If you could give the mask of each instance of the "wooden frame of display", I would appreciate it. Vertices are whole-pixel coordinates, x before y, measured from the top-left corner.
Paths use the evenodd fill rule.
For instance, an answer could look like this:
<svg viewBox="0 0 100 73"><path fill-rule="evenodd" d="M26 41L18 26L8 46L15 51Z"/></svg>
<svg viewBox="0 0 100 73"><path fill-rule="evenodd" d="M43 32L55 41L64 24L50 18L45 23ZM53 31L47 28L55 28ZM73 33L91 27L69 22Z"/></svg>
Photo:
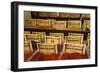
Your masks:
<svg viewBox="0 0 100 73"><path fill-rule="evenodd" d="M27 2L16 2L16 1L11 3L11 70L14 71L24 71L39 70L43 70L56 69L73 68L90 67L98 66L97 65L97 6L90 6L76 5L60 4L55 4L43 3ZM89 11L86 13L90 12L91 16L91 18L87 17L83 17L83 19L89 19L93 20L92 22L93 24L91 26L91 31L93 30L93 33L91 33L91 36L95 36L91 38L92 41L90 42L94 45L92 45L93 49L92 47L90 54L91 52L91 59L85 59L87 60L86 62L82 60L78 60L78 63L74 63L77 62L73 60L69 61L71 60L66 60L62 61L62 60L58 62L59 61L53 61L51 62L47 61L46 63L46 60L44 65L44 62L31 62L35 65L32 65L30 61L29 63L23 61L23 43L24 45L23 41L24 37L23 39L23 30L30 30L30 32L34 31L38 31L45 32L45 30L47 35L49 34L47 33L54 32L64 33L64 35L67 35L68 32L75 33L83 33L85 38L88 32L89 34L90 32L89 30L84 31L86 30L77 30L77 31L66 29L67 30L53 29L49 28L45 29L29 27L23 27L24 22L23 21L24 14L23 11L25 10L29 10L34 11L34 9L37 9L37 11L43 11L41 10L45 8L46 9L48 10L43 10L49 12L51 9L51 12L58 12L58 11L66 13L66 11L64 12L64 10L65 10L69 11L68 13L81 13L83 9L83 13L85 11ZM48 18L53 19L53 18L56 19L60 20L67 19L68 21L69 17L70 16L66 15L67 18L63 17L63 14L62 17L58 16L53 17L51 16ZM48 17L43 16L45 17L39 17L40 19L42 18L44 19ZM79 19L81 18L76 18L76 20ZM69 19L74 19L73 17ZM91 62L88 61L92 60L91 61ZM55 10L56 10L56 11L52 11ZM80 11L80 12L76 12L79 11ZM36 18L38 18L37 16ZM27 29L24 29L25 28Z"/></svg>

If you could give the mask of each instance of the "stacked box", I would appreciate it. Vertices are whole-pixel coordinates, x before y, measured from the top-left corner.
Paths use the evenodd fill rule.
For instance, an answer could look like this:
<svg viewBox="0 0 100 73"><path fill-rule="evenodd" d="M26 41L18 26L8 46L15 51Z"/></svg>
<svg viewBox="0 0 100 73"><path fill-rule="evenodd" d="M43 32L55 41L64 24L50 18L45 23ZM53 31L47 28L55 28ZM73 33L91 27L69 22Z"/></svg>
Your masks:
<svg viewBox="0 0 100 73"><path fill-rule="evenodd" d="M70 18L80 18L80 14L78 13L70 13Z"/></svg>
<svg viewBox="0 0 100 73"><path fill-rule="evenodd" d="M70 17L70 14L68 13L59 13L59 17L63 17L66 18Z"/></svg>
<svg viewBox="0 0 100 73"><path fill-rule="evenodd" d="M83 40L84 34L78 33L68 33L68 36L75 37L81 37L78 39L81 39L80 43L81 42L80 44L83 44Z"/></svg>
<svg viewBox="0 0 100 73"><path fill-rule="evenodd" d="M37 23L37 19L30 19L30 20L32 24L32 26L36 27Z"/></svg>
<svg viewBox="0 0 100 73"><path fill-rule="evenodd" d="M64 33L49 33L50 37L51 36L61 37L61 43L64 43Z"/></svg>
<svg viewBox="0 0 100 73"><path fill-rule="evenodd" d="M50 28L51 24L50 25L50 20L48 19L40 19L37 24L37 27L42 28Z"/></svg>
<svg viewBox="0 0 100 73"><path fill-rule="evenodd" d="M84 18L90 18L90 14L81 14L81 17Z"/></svg>
<svg viewBox="0 0 100 73"><path fill-rule="evenodd" d="M24 34L30 34L30 31L24 31Z"/></svg>
<svg viewBox="0 0 100 73"><path fill-rule="evenodd" d="M39 52L47 55L54 54L56 53L57 55L57 49L56 45L49 44L45 43L39 43L38 46Z"/></svg>
<svg viewBox="0 0 100 73"><path fill-rule="evenodd" d="M61 29L62 30L66 29L66 25L67 21L55 21L55 24L52 25L52 28L57 29Z"/></svg>
<svg viewBox="0 0 100 73"><path fill-rule="evenodd" d="M64 51L67 53L76 53L85 54L85 52L86 46L82 44L78 44L74 43L75 44L71 43L64 43Z"/></svg>
<svg viewBox="0 0 100 73"><path fill-rule="evenodd" d="M26 35L31 33L29 32L31 31L24 31L24 41L27 41L27 39Z"/></svg>
<svg viewBox="0 0 100 73"><path fill-rule="evenodd" d="M65 36L65 42L72 43L82 44L83 40L84 39L79 36L73 36L75 37L69 36Z"/></svg>
<svg viewBox="0 0 100 73"><path fill-rule="evenodd" d="M59 16L59 13L55 12L49 12L47 13L48 17L55 17Z"/></svg>
<svg viewBox="0 0 100 73"><path fill-rule="evenodd" d="M28 19L24 21L25 26L31 26L36 27L37 19Z"/></svg>
<svg viewBox="0 0 100 73"><path fill-rule="evenodd" d="M48 15L48 13L46 12L39 12L39 16L42 17L47 17Z"/></svg>
<svg viewBox="0 0 100 73"><path fill-rule="evenodd" d="M68 25L67 29L72 30L81 30L81 20L70 20L68 21Z"/></svg>
<svg viewBox="0 0 100 73"><path fill-rule="evenodd" d="M39 36L41 44L42 43L46 42L45 41L46 32L45 34L45 32L32 32L33 35L36 34Z"/></svg>
<svg viewBox="0 0 100 73"><path fill-rule="evenodd" d="M25 19L24 21L24 25L27 26L32 26L32 21L31 23L30 19Z"/></svg>
<svg viewBox="0 0 100 73"><path fill-rule="evenodd" d="M83 25L83 30L90 30L90 20L84 20Z"/></svg>
<svg viewBox="0 0 100 73"><path fill-rule="evenodd" d="M84 34L78 33L68 33L68 36L81 36L83 39Z"/></svg>
<svg viewBox="0 0 100 73"><path fill-rule="evenodd" d="M52 44L58 45L56 44L61 44L61 37L53 36L45 36L45 43Z"/></svg>
<svg viewBox="0 0 100 73"><path fill-rule="evenodd" d="M29 41L40 42L40 38L38 34L27 34L26 37Z"/></svg>
<svg viewBox="0 0 100 73"><path fill-rule="evenodd" d="M76 52L81 54L82 52L83 54L83 50L85 54L85 50L81 49L83 48L83 40L84 34L76 33L68 33L68 36L65 36L65 43L68 43L64 46L68 46L67 47L67 48L66 52L75 53ZM83 49L86 49L86 47L85 43L84 46L85 48ZM65 48L66 48L66 47L65 47Z"/></svg>
<svg viewBox="0 0 100 73"><path fill-rule="evenodd" d="M32 17L35 18L33 17L38 17L39 16L39 12L31 12Z"/></svg>

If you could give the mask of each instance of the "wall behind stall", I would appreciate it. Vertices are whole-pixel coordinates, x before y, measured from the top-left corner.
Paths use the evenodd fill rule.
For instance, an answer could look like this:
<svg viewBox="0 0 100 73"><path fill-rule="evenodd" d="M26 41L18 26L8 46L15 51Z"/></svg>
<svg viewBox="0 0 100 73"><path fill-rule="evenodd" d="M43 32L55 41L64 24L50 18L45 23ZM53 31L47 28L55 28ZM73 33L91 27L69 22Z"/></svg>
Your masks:
<svg viewBox="0 0 100 73"><path fill-rule="evenodd" d="M11 51L10 44L11 46L10 42L11 38L10 37L11 31L10 33L11 28L11 24L10 26L11 20L11 15L10 11L11 5L10 7L10 2L14 1L15 0L0 0L0 73L12 73L10 70L10 61L11 55L10 57L11 52L9 51ZM25 1L38 2L53 3L69 4L84 5L89 5L98 6L98 13L100 13L100 4L99 6L100 0L19 0L21 1ZM58 72L60 73L62 72L67 73L65 72L70 73L81 73L79 72L84 73L88 73L86 72L91 73L91 72L95 73L99 73L100 66L96 67L86 68L81 68L67 69L53 70L37 71L35 72L38 73L56 73L54 72L58 73ZM98 46L98 52L100 52L100 46ZM100 24L100 20L98 23L98 28L100 27L99 22ZM31 71L29 72L25 72L28 73L34 73ZM100 17L99 18L100 14L98 14L98 20ZM98 39L98 44L100 41L99 41L100 39L98 38ZM98 34L98 35L99 38L100 37L100 34ZM97 30L100 31L100 29ZM99 61L100 59L100 58L98 59ZM16 1L20 1L18 0L17 0ZM99 54L100 56L100 53Z"/></svg>

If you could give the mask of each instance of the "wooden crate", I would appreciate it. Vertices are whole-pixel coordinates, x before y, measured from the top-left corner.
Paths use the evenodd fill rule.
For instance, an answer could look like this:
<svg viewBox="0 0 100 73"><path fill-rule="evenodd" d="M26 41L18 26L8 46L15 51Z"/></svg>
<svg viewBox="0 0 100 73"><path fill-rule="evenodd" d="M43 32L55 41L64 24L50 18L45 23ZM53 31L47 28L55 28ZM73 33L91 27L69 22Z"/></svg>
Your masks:
<svg viewBox="0 0 100 73"><path fill-rule="evenodd" d="M45 36L45 43L52 44L58 45L56 44L61 44L61 37L49 36Z"/></svg>
<svg viewBox="0 0 100 73"><path fill-rule="evenodd" d="M82 26L81 28L82 24L81 26L81 21L79 20L70 20L68 21L68 25L67 29L70 30L81 30Z"/></svg>
<svg viewBox="0 0 100 73"><path fill-rule="evenodd" d="M60 30L58 29L62 30L66 29L66 25L67 21L55 21L55 24L52 25L52 28L56 29Z"/></svg>

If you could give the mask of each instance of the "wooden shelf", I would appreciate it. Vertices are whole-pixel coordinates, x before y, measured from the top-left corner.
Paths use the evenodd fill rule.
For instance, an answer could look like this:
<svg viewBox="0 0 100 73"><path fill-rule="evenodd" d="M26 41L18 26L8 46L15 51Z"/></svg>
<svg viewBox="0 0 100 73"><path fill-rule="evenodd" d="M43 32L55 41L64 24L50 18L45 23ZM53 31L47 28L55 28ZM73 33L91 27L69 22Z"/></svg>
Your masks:
<svg viewBox="0 0 100 73"><path fill-rule="evenodd" d="M89 20L91 19L88 17L89 18L85 17L81 18L83 17L75 17L77 18L73 17L43 17L37 16L39 17L34 17L32 18L39 19L50 19L63 20L80 20L81 19L86 20L84 19Z"/></svg>
<svg viewBox="0 0 100 73"><path fill-rule="evenodd" d="M38 11L33 11L35 12L31 12L32 18L36 18L45 19L54 19L61 20L72 19L76 19L74 20L78 19L82 19L80 18L84 19L82 20L86 19L90 20L90 16L87 16L87 17L83 15L82 14L82 13L76 13L76 17L75 17L74 18L72 14L73 14L73 13L68 13L64 13L64 16L62 12L42 12L43 13L42 15L44 16L40 16L41 14L39 13L42 13ZM59 13L59 15L56 14ZM74 14L74 16L75 16L75 13ZM50 15L53 14L55 15ZM66 16L66 14L67 14L67 15ZM78 17L77 15L78 14ZM40 15L39 15L39 14L40 14Z"/></svg>
<svg viewBox="0 0 100 73"><path fill-rule="evenodd" d="M55 32L64 32L62 33L67 32L80 33L90 33L90 31L79 30L75 30L65 29L60 29L48 28L42 28L30 26L25 26L24 29L26 31L43 31L44 32L48 31Z"/></svg>

